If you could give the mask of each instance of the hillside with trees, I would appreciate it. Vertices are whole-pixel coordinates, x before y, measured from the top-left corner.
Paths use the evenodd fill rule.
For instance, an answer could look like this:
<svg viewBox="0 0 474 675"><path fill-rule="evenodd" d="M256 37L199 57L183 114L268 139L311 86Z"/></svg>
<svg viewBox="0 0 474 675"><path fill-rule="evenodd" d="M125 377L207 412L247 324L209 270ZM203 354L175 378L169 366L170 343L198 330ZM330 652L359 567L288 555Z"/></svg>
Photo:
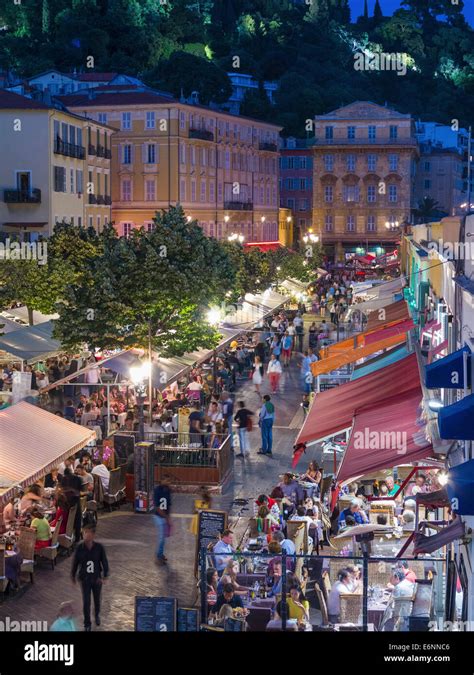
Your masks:
<svg viewBox="0 0 474 675"><path fill-rule="evenodd" d="M471 123L474 106L474 32L462 16L463 0L454 5L450 0L404 0L401 9L389 17L384 16L384 0L377 0L371 17L366 9L362 17L350 17L349 0L314 0L309 4L290 0L90 0L25 0L20 5L4 1L0 7L0 69L26 77L53 67L65 72L85 71L88 57L93 56L95 70L128 73L142 78L147 84L187 96L197 89L202 103L226 101L230 92L230 83L226 73L233 70L254 75L259 81L272 80L279 84L275 105L271 106L261 87L245 99L241 113L281 123L284 133L304 137L306 120L357 99L366 99L389 105L418 117L448 123L457 118L463 127ZM392 71L354 71L354 54L361 51L370 54L385 52L406 54L408 71L403 77Z"/></svg>

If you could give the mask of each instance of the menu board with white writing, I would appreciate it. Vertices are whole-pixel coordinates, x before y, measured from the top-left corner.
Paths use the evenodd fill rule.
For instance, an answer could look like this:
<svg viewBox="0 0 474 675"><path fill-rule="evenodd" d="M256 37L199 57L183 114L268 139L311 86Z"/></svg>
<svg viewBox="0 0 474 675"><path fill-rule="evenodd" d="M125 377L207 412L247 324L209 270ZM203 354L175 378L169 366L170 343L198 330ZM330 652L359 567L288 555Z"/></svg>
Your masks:
<svg viewBox="0 0 474 675"><path fill-rule="evenodd" d="M178 632L199 632L199 613L198 609L192 608L179 608L177 612L177 618Z"/></svg>
<svg viewBox="0 0 474 675"><path fill-rule="evenodd" d="M166 597L135 597L135 630L139 632L175 632L177 629L177 602L176 598Z"/></svg>
<svg viewBox="0 0 474 675"><path fill-rule="evenodd" d="M203 547L207 549L210 543L214 543L218 541L222 532L227 528L227 513L223 511L207 510L203 510L199 512L198 523L195 570L197 571L199 563L199 558L200 552Z"/></svg>

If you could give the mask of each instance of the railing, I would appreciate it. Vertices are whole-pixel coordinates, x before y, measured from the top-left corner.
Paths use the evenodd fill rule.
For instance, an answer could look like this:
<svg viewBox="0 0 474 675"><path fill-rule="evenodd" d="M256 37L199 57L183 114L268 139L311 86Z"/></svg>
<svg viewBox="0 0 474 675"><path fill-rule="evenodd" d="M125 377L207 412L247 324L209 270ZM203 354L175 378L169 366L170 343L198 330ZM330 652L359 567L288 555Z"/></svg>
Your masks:
<svg viewBox="0 0 474 675"><path fill-rule="evenodd" d="M265 142L260 142L259 145L259 149L265 151L277 152L278 150L277 144L273 143Z"/></svg>
<svg viewBox="0 0 474 675"><path fill-rule="evenodd" d="M96 147L92 144L89 144L88 147L88 154L91 155L97 155L97 151Z"/></svg>
<svg viewBox="0 0 474 675"><path fill-rule="evenodd" d="M31 190L4 190L4 203L25 203L36 204L41 203L41 189L33 189Z"/></svg>
<svg viewBox="0 0 474 675"><path fill-rule="evenodd" d="M88 197L89 197L88 202L89 200L89 204L97 204L97 196L94 194L89 194Z"/></svg>
<svg viewBox="0 0 474 675"><path fill-rule="evenodd" d="M105 148L104 157L107 159L111 159L111 150L107 148Z"/></svg>
<svg viewBox="0 0 474 675"><path fill-rule="evenodd" d="M112 201L111 196L107 195L105 195L104 198L104 204L107 205L111 205Z"/></svg>
<svg viewBox="0 0 474 675"><path fill-rule="evenodd" d="M251 211L253 208L253 202L229 201L224 201L224 209L231 210L236 210Z"/></svg>
<svg viewBox="0 0 474 675"><path fill-rule="evenodd" d="M361 138L350 139L344 138L334 138L332 139L320 139L314 140L314 145L319 146L350 145L377 145L381 146L386 145L406 145L416 147L418 142L413 138L403 138L391 139L375 138L377 139Z"/></svg>
<svg viewBox="0 0 474 675"><path fill-rule="evenodd" d="M213 132L206 130L193 128L189 128L189 138L202 139L200 140L214 141L214 136Z"/></svg>
<svg viewBox="0 0 474 675"><path fill-rule="evenodd" d="M85 147L69 143L57 138L54 143L54 153L76 158L81 159L85 159Z"/></svg>
<svg viewBox="0 0 474 675"><path fill-rule="evenodd" d="M105 204L105 197L102 195L96 195L96 203L101 205Z"/></svg>
<svg viewBox="0 0 474 675"><path fill-rule="evenodd" d="M100 157L105 157L105 147L101 145L98 145L97 148L97 156Z"/></svg>

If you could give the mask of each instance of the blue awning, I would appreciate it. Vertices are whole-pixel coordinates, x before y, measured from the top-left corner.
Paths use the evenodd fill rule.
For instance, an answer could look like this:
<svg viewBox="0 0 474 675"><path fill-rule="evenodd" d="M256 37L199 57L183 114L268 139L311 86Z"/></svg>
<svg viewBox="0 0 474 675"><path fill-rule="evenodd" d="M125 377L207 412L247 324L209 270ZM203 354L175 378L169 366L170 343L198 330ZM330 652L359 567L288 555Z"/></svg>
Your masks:
<svg viewBox="0 0 474 675"><path fill-rule="evenodd" d="M380 355L370 359L365 362L360 366L354 368L351 379L354 380L376 371L404 358L408 355L408 351L405 345L400 346L402 347L396 347Z"/></svg>
<svg viewBox="0 0 474 675"><path fill-rule="evenodd" d="M448 481L446 487L452 510L459 515L474 515L474 460L469 460L450 469L448 473Z"/></svg>
<svg viewBox="0 0 474 675"><path fill-rule="evenodd" d="M474 440L474 393L465 397L461 400L449 406L440 409L438 415L438 426L441 439L458 440Z"/></svg>
<svg viewBox="0 0 474 675"><path fill-rule="evenodd" d="M470 350L466 345L464 347L426 366L425 373L425 384L427 388L446 388L455 389L464 388L463 354L466 352L470 355ZM468 367L468 386L470 378L469 375L470 371L470 367Z"/></svg>

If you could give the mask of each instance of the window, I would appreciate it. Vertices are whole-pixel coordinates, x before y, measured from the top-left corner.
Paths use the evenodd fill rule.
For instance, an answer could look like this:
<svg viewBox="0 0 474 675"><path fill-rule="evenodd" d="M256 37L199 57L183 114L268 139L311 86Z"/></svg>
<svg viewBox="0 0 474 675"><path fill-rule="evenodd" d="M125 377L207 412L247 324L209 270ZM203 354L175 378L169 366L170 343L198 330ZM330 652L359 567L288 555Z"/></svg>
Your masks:
<svg viewBox="0 0 474 675"><path fill-rule="evenodd" d="M152 232L154 228L154 223L153 221L149 221L144 223L145 228L147 232Z"/></svg>
<svg viewBox="0 0 474 675"><path fill-rule="evenodd" d="M208 162L207 161L207 148L203 147L202 149L201 147L201 166L206 167Z"/></svg>
<svg viewBox="0 0 474 675"><path fill-rule="evenodd" d="M145 145L146 151L146 163L149 164L155 164L157 160L157 148L156 144L147 144Z"/></svg>
<svg viewBox="0 0 474 675"><path fill-rule="evenodd" d="M358 202L359 200L359 188L356 186L344 186L343 191L343 198L345 202Z"/></svg>
<svg viewBox="0 0 474 675"><path fill-rule="evenodd" d="M398 169L398 155L396 154L389 154L389 170L392 171L397 171Z"/></svg>
<svg viewBox="0 0 474 675"><path fill-rule="evenodd" d="M221 202L222 202L223 198L223 185L220 181L218 184L218 201Z"/></svg>
<svg viewBox="0 0 474 675"><path fill-rule="evenodd" d="M325 155L324 158L324 167L326 171L333 171L334 161L334 156L332 155Z"/></svg>
<svg viewBox="0 0 474 675"><path fill-rule="evenodd" d="M424 171L426 172L430 172L431 168L431 165L429 161L425 161L424 164Z"/></svg>
<svg viewBox="0 0 474 675"><path fill-rule="evenodd" d="M93 228L93 216L89 216L88 221L89 225L87 225L91 228Z"/></svg>
<svg viewBox="0 0 474 675"><path fill-rule="evenodd" d="M58 120L54 120L54 140L56 141L60 139L60 124Z"/></svg>
<svg viewBox="0 0 474 675"><path fill-rule="evenodd" d="M123 149L122 162L124 164L131 164L132 146L129 144L125 144L127 145L123 145Z"/></svg>
<svg viewBox="0 0 474 675"><path fill-rule="evenodd" d="M77 128L77 145L82 146L83 141L82 130L81 128Z"/></svg>
<svg viewBox="0 0 474 675"><path fill-rule="evenodd" d="M330 214L326 214L325 217L325 231L327 232L331 232L333 229L333 216Z"/></svg>
<svg viewBox="0 0 474 675"><path fill-rule="evenodd" d="M82 227L82 217L79 216L78 219L78 226L81 227ZM106 223L106 218L105 221Z"/></svg>
<svg viewBox="0 0 474 675"><path fill-rule="evenodd" d="M132 198L131 193L131 180L127 179L123 179L121 185L121 197L122 201L131 201Z"/></svg>
<svg viewBox="0 0 474 675"><path fill-rule="evenodd" d="M375 216L372 215L367 217L367 221L366 228L368 232L375 232L376 230L376 223Z"/></svg>
<svg viewBox="0 0 474 675"><path fill-rule="evenodd" d="M209 200L210 202L214 202L215 200L215 184L212 180L209 185Z"/></svg>
<svg viewBox="0 0 474 675"><path fill-rule="evenodd" d="M294 169L295 167L295 160L296 158L292 156L289 156L287 159L287 168L290 169Z"/></svg>
<svg viewBox="0 0 474 675"><path fill-rule="evenodd" d="M305 157L300 157L299 162L300 160L300 169L304 170L307 169L307 158Z"/></svg>
<svg viewBox="0 0 474 675"><path fill-rule="evenodd" d="M121 126L122 130L132 129L131 128L131 113L129 112L123 112L121 116Z"/></svg>
<svg viewBox="0 0 474 675"><path fill-rule="evenodd" d="M101 226L101 216L99 216L101 215L97 216L97 228L98 232L100 232Z"/></svg>
<svg viewBox="0 0 474 675"><path fill-rule="evenodd" d="M325 186L324 191L324 202L329 203L333 201L333 187L331 186Z"/></svg>
<svg viewBox="0 0 474 675"><path fill-rule="evenodd" d="M292 209L294 209L295 205L295 200L292 198L288 198L287 201L287 208Z"/></svg>
<svg viewBox="0 0 474 675"><path fill-rule="evenodd" d="M192 166L195 166L196 162L196 150L195 146L190 146L190 161Z"/></svg>
<svg viewBox="0 0 474 675"><path fill-rule="evenodd" d="M184 143L181 143L180 148L180 160L181 164L186 164L186 147Z"/></svg>
<svg viewBox="0 0 474 675"><path fill-rule="evenodd" d="M397 139L398 135L398 127L395 125L390 125L390 139L393 140Z"/></svg>
<svg viewBox="0 0 474 675"><path fill-rule="evenodd" d="M326 126L325 129L325 139L328 140L332 140L333 138L333 132L334 128L331 126Z"/></svg>
<svg viewBox="0 0 474 675"><path fill-rule="evenodd" d="M225 150L225 167L226 169L230 169L230 152L229 150Z"/></svg>
<svg viewBox="0 0 474 675"><path fill-rule="evenodd" d="M128 223L123 223L122 227L123 231L123 236L127 237L130 236L132 228L132 223L130 223L126 222Z"/></svg>
<svg viewBox="0 0 474 675"><path fill-rule="evenodd" d="M70 169L70 191L72 195L74 192L74 181L75 173L74 169Z"/></svg>
<svg viewBox="0 0 474 675"><path fill-rule="evenodd" d="M214 222L210 222L209 225L209 237L214 237Z"/></svg>
<svg viewBox="0 0 474 675"><path fill-rule="evenodd" d="M74 216L71 216L70 221L70 223L73 227L74 225Z"/></svg>
<svg viewBox="0 0 474 675"><path fill-rule="evenodd" d="M300 228L304 229L306 226L306 219L302 218L299 219L299 224Z"/></svg>
<svg viewBox="0 0 474 675"><path fill-rule="evenodd" d="M59 192L66 192L66 169L63 167L54 166L54 191Z"/></svg>
<svg viewBox="0 0 474 675"><path fill-rule="evenodd" d="M181 179L180 184L180 200L181 202L186 201L186 183L185 179Z"/></svg>
<svg viewBox="0 0 474 675"><path fill-rule="evenodd" d="M76 141L76 129L74 126L70 125L69 128L69 142L73 145L75 145Z"/></svg>
<svg viewBox="0 0 474 675"><path fill-rule="evenodd" d="M398 194L398 190L396 185L389 185L389 202L397 202Z"/></svg>
<svg viewBox="0 0 474 675"><path fill-rule="evenodd" d="M154 179L152 180L147 179L145 182L145 200L148 201L156 201L156 184Z"/></svg>
<svg viewBox="0 0 474 675"><path fill-rule="evenodd" d="M83 171L81 170L76 170L76 190L78 194L83 193Z"/></svg>
<svg viewBox="0 0 474 675"><path fill-rule="evenodd" d="M346 225L346 230L349 232L355 232L355 216L353 215L349 215L347 216Z"/></svg>
<svg viewBox="0 0 474 675"><path fill-rule="evenodd" d="M109 196L109 176L108 174L104 174L104 194L105 196Z"/></svg>
<svg viewBox="0 0 474 675"><path fill-rule="evenodd" d="M206 181L204 180L201 181L200 190L200 200L201 202L205 202L206 200Z"/></svg>
<svg viewBox="0 0 474 675"><path fill-rule="evenodd" d="M373 154L369 154L367 157L367 167L370 172L376 171L377 163L377 155Z"/></svg>
<svg viewBox="0 0 474 675"><path fill-rule="evenodd" d="M107 124L107 113L98 113L98 119L99 123L103 124Z"/></svg>
<svg viewBox="0 0 474 675"><path fill-rule="evenodd" d="M191 182L191 202L195 202L196 200L196 182L197 181L193 180Z"/></svg>
<svg viewBox="0 0 474 675"><path fill-rule="evenodd" d="M376 138L376 126L374 125L369 125L368 128L368 136L369 140L375 140Z"/></svg>
<svg viewBox="0 0 474 675"><path fill-rule="evenodd" d="M352 155L347 155L346 160L346 165L347 171L351 172L355 171L356 165L356 156L351 154Z"/></svg>
<svg viewBox="0 0 474 675"><path fill-rule="evenodd" d="M367 188L367 201L368 203L372 203L376 202L376 186L370 185Z"/></svg>
<svg viewBox="0 0 474 675"><path fill-rule="evenodd" d="M299 189L302 190L306 190L308 189L307 182L308 182L306 178L302 178L304 179L300 179L299 184Z"/></svg>
<svg viewBox="0 0 474 675"><path fill-rule="evenodd" d="M431 187L431 180L429 179L425 179L424 182L424 189L430 189Z"/></svg>
<svg viewBox="0 0 474 675"><path fill-rule="evenodd" d="M354 126L348 126L347 129L347 138L351 140L354 139L355 139L355 135L356 127Z"/></svg>
<svg viewBox="0 0 474 675"><path fill-rule="evenodd" d="M146 114L145 128L148 129L155 129L155 112L153 111L147 111Z"/></svg>
<svg viewBox="0 0 474 675"><path fill-rule="evenodd" d="M186 113L182 112L180 112L180 129L185 129L186 123Z"/></svg>
<svg viewBox="0 0 474 675"><path fill-rule="evenodd" d="M306 199L303 199L299 200L299 210L302 211L306 211L308 208L308 200Z"/></svg>

